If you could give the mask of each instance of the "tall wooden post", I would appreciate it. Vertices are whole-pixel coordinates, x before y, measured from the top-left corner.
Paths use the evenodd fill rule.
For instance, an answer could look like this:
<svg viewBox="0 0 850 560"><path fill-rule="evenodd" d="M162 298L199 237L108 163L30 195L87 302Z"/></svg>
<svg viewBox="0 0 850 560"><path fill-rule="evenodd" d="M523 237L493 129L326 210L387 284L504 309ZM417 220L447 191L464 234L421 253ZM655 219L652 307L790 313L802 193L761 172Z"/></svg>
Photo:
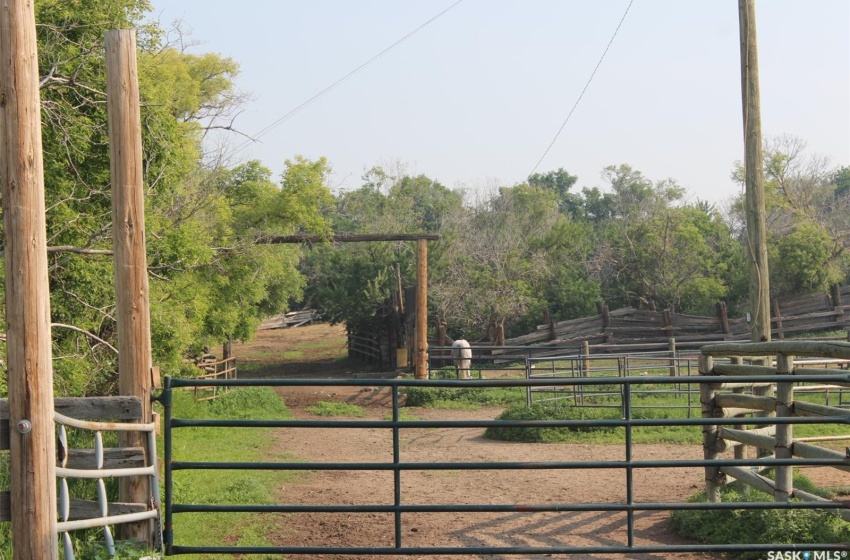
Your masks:
<svg viewBox="0 0 850 560"><path fill-rule="evenodd" d="M417 286L416 309L416 319L415 330L416 336L415 379L427 379L427 280L428 276L427 269L427 239L417 239Z"/></svg>
<svg viewBox="0 0 850 560"><path fill-rule="evenodd" d="M749 294L752 318L751 331L751 341L771 341L769 275L766 236L763 164L756 26L754 0L739 0L739 13L742 83L743 114L745 145L747 246L750 268Z"/></svg>
<svg viewBox="0 0 850 560"><path fill-rule="evenodd" d="M55 464L55 435L53 417L53 382L44 190L44 181L35 18L33 3L27 0L5 0L0 11L0 170L5 238L5 266L7 358L11 437L11 528L13 543L13 558L17 560L42 559L54 560L58 558Z"/></svg>
<svg viewBox="0 0 850 560"><path fill-rule="evenodd" d="M150 397L151 385L151 353L149 296L146 258L141 131L135 32L131 30L111 30L106 33L107 100L112 188L114 267L115 271L117 335L119 354L119 391L121 395L136 396L142 400L144 422L150 421L151 411ZM147 477L122 478L119 492L121 502L148 503L150 491ZM126 537L149 542L151 535L147 522L128 526L124 534ZM142 434L126 434L121 444L128 447L145 447Z"/></svg>

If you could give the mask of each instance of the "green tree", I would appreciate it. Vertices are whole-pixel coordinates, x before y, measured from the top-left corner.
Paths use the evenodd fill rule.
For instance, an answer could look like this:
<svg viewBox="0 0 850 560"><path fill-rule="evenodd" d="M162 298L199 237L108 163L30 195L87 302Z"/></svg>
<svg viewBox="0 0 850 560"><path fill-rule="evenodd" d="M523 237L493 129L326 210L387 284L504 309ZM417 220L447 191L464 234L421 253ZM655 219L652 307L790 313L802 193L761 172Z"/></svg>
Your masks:
<svg viewBox="0 0 850 560"><path fill-rule="evenodd" d="M322 311L330 320L354 326L370 320L377 308L397 286L399 274L405 286L415 283L415 247L409 242L374 242L344 244L340 246L318 245L310 250L301 268L308 280L305 299ZM341 193L336 197L334 211L328 216L336 233L419 233L444 231L444 221L461 207L462 196L424 175L411 176L401 173L392 175L378 166L365 173L363 186L355 190ZM432 275L439 269L442 242L430 243L429 259Z"/></svg>

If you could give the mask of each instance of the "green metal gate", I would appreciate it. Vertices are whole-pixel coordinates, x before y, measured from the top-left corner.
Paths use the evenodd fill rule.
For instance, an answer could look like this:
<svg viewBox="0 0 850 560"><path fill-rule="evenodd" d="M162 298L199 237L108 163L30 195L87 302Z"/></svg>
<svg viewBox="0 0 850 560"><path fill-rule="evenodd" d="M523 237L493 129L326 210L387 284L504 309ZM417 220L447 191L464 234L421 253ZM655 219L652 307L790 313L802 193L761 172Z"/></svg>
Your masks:
<svg viewBox="0 0 850 560"><path fill-rule="evenodd" d="M664 553L769 551L812 551L829 560L847 557L850 544L784 545L767 544L638 546L635 542L635 516L637 512L697 509L850 509L850 504L836 502L806 503L647 503L634 500L634 469L743 466L752 468L787 465L850 465L850 459L784 459L634 460L632 428L647 426L696 426L741 424L741 418L676 418L646 419L632 417L632 389L634 385L667 383L774 382L787 379L775 375L704 377L643 377L543 379L442 380L382 379L341 380L337 379L215 380L167 379L160 400L164 407L164 457L165 465L164 542L166 555L197 554L232 554L449 555L474 554L525 555L631 553ZM619 427L625 430L625 460L603 461L513 462L405 462L402 457L399 432L406 428L485 428L491 426L514 427ZM405 513L460 513L497 512L621 512L626 515L625 544L610 546L411 547L405 545L403 526ZM473 421L400 421L399 408L400 392L409 387L481 388L488 387L532 387L551 386L614 385L622 387L623 409L622 419L595 420ZM173 472L190 469L217 471L238 470L343 471L391 471L393 479L393 503L385 505L205 505L174 502ZM407 471L481 470L481 471L556 469L567 475L572 469L612 469L624 471L626 492L618 503L560 503L522 504L416 505L404 501L401 481ZM322 428L331 430L386 429L392 432L392 461L370 463L336 462L324 463L276 462L185 462L174 456L172 443L174 431L189 427L268 428ZM257 547L212 544L205 546L183 546L174 531L174 517L190 511L212 515L222 512L377 512L393 514L394 546L363 547L307 547L298 545ZM280 387L305 386L328 387L388 387L392 396L392 420L245 420L181 419L171 404L174 389L211 385L233 387L260 386ZM747 418L747 425L827 423L849 424L850 417ZM794 376L798 382L850 382L850 374Z"/></svg>

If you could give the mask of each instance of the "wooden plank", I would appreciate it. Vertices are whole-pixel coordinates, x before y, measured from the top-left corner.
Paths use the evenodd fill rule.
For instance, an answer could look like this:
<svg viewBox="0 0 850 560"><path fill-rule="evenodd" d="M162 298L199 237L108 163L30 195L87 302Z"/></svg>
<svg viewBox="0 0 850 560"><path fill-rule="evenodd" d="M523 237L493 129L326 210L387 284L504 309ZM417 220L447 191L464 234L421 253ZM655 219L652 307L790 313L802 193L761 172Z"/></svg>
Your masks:
<svg viewBox="0 0 850 560"><path fill-rule="evenodd" d="M146 466L145 453L143 448L104 448L104 464L103 468L108 469L133 468ZM95 451L91 449L82 450L78 449L73 449L69 451L67 467L77 469L97 469Z"/></svg>
<svg viewBox="0 0 850 560"><path fill-rule="evenodd" d="M73 418L83 420L137 420L141 418L142 405L139 398L132 396L122 396L120 397L91 397L69 398L55 398L54 403L55 411ZM8 399L0 399L0 419L9 420L9 410Z"/></svg>
<svg viewBox="0 0 850 560"><path fill-rule="evenodd" d="M70 503L69 520L91 519L100 517L100 506L98 502L78 499L71 499ZM143 504L127 503L108 503L107 508L108 515L112 516L147 511L147 507ZM0 522L6 522L11 521L10 491L0 492Z"/></svg>
<svg viewBox="0 0 850 560"><path fill-rule="evenodd" d="M69 520L75 520L90 519L100 517L100 506L98 502L78 499L70 499L70 505ZM148 510L145 504L135 503L111 502L107 504L107 514L111 516L133 513L143 512Z"/></svg>

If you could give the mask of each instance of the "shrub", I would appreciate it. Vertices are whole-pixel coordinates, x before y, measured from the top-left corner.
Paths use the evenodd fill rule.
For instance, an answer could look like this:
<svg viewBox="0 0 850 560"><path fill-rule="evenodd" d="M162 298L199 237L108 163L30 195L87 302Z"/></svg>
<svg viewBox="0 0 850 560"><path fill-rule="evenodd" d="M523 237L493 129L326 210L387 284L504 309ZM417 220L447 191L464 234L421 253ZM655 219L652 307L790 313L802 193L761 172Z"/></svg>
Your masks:
<svg viewBox="0 0 850 560"><path fill-rule="evenodd" d="M608 427L575 426L567 427L508 427L490 426L485 432L485 437L492 439L510 441L552 443L571 441L586 441L588 434L595 439L599 438L603 441L613 436L617 437L624 433L622 428ZM621 418L619 409L578 408L558 403L540 403L529 407L522 405L511 406L499 416L498 420L530 421L537 420L583 420L616 419Z"/></svg>
<svg viewBox="0 0 850 560"><path fill-rule="evenodd" d="M336 416L365 417L365 411L361 406L347 403L321 401L307 408L307 411L318 416Z"/></svg>
<svg viewBox="0 0 850 560"><path fill-rule="evenodd" d="M459 408L468 409L469 405L490 406L501 406L525 402L526 394L524 388L520 387L503 388L499 387L464 387L460 388L444 387L409 387L406 393L405 407L418 407L451 408L450 403L458 403Z"/></svg>
<svg viewBox="0 0 850 560"><path fill-rule="evenodd" d="M838 517L825 511L812 509L798 510L691 510L674 511L671 516L671 527L681 537L707 544L738 544L753 543L776 544L822 544L850 542L850 524ZM723 489L721 494L723 502L772 502L773 497L752 489L743 495L730 485ZM794 487L806 488L819 494L829 493L825 490L817 487L806 477L795 475ZM706 502L706 497L703 491L690 498L689 502ZM743 553L738 557L743 559L760 557L759 553Z"/></svg>

